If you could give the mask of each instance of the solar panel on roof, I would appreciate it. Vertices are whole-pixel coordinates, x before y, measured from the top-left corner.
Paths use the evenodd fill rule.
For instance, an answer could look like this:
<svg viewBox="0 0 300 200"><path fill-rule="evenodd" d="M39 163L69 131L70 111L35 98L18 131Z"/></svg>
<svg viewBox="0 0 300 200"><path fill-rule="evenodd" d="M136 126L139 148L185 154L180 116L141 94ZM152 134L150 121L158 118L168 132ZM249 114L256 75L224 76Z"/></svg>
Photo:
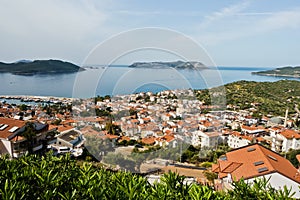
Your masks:
<svg viewBox="0 0 300 200"><path fill-rule="evenodd" d="M264 164L264 161L259 161L252 163L256 166L263 164Z"/></svg>
<svg viewBox="0 0 300 200"><path fill-rule="evenodd" d="M20 128L16 126L15 126L13 127L8 131L12 133L13 133L18 129Z"/></svg>
<svg viewBox="0 0 300 200"><path fill-rule="evenodd" d="M251 147L246 150L249 152L251 152L256 150L256 148Z"/></svg>
<svg viewBox="0 0 300 200"><path fill-rule="evenodd" d="M268 155L268 157L275 161L276 161L278 160L274 157L270 155Z"/></svg>
<svg viewBox="0 0 300 200"><path fill-rule="evenodd" d="M8 127L7 123L6 125L5 123L2 127L1 125L0 131L1 131Z"/></svg>
<svg viewBox="0 0 300 200"><path fill-rule="evenodd" d="M261 167L263 168L259 168L258 171L260 173L267 171L268 171L268 168L266 167Z"/></svg>

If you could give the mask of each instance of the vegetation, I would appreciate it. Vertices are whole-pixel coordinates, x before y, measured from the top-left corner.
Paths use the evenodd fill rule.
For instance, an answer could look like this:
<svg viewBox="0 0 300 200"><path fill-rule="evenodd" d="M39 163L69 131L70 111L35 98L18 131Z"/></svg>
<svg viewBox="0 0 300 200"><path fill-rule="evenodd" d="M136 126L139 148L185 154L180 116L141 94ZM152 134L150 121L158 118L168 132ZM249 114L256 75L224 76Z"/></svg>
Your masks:
<svg viewBox="0 0 300 200"><path fill-rule="evenodd" d="M289 66L285 67L277 68L273 70L269 70L257 72L252 72L253 74L260 75L271 76L275 76L292 77L300 77L300 66L294 67Z"/></svg>
<svg viewBox="0 0 300 200"><path fill-rule="evenodd" d="M52 117L53 117L57 114L65 115L63 114L72 112L72 106L71 104L67 104L57 103L55 104L45 104L42 109L46 112L46 114Z"/></svg>
<svg viewBox="0 0 300 200"><path fill-rule="evenodd" d="M291 199L291 193L286 187L279 191L272 188L267 184L267 180L257 181L251 186L246 184L243 180L234 183L234 189L227 193L214 191L211 187L194 184L185 184L184 177L174 173L170 173L163 175L160 183L150 184L142 176L129 173L108 171L101 167L84 162L77 163L68 156L54 157L49 154L42 157L31 155L12 160L5 157L0 157L0 199L6 200L23 199L114 199L148 199L152 200L157 199L228 199L242 199L246 198L253 199Z"/></svg>
<svg viewBox="0 0 300 200"><path fill-rule="evenodd" d="M22 131L22 136L26 138L26 143L27 143L26 145L28 149L29 154L30 153L33 153L33 147L34 139L36 135L36 133L35 126L33 122L26 122L25 127L25 129L23 133Z"/></svg>
<svg viewBox="0 0 300 200"><path fill-rule="evenodd" d="M136 62L130 65L129 67L132 68L168 68L185 69L193 69L197 68L202 69L208 68L205 65L200 62L190 61L192 62L175 61L173 62Z"/></svg>
<svg viewBox="0 0 300 200"><path fill-rule="evenodd" d="M26 75L45 74L49 74L68 73L72 73L80 71L85 69L83 69L78 66L68 62L64 62L59 60L35 60L35 61L8 63L4 63L0 62L0 73L10 73L18 75Z"/></svg>
<svg viewBox="0 0 300 200"><path fill-rule="evenodd" d="M290 113L295 113L294 109L296 104L300 104L300 82L291 80L281 80L276 82L264 82L242 81L231 83L225 85L226 99L226 105L232 105L232 109L247 109L252 108L256 109L256 113L277 115L284 116L287 107ZM206 106L211 104L211 97L214 96L214 99L217 93L220 89L220 86L215 88L202 90L196 90L195 93L198 99L205 102Z"/></svg>
<svg viewBox="0 0 300 200"><path fill-rule="evenodd" d="M287 155L281 155L283 156L287 157L285 158L288 159L297 169L299 166L299 162L296 157L299 153L300 155L300 149L296 150L292 150L292 148L290 151L285 154Z"/></svg>

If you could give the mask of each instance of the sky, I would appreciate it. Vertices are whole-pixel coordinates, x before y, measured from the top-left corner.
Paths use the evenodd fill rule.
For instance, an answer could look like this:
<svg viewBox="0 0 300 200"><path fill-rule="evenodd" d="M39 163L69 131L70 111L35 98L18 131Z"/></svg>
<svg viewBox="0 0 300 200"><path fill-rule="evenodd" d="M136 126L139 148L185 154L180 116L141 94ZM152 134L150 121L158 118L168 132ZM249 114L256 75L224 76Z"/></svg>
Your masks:
<svg viewBox="0 0 300 200"><path fill-rule="evenodd" d="M43 0L26 0L22 1L8 0L0 0L0 61L7 62L13 62L24 59L32 60L37 59L59 59L82 65L91 52L100 44L123 32L148 27L154 27L173 31L181 34L196 42L200 47L204 49L216 65L225 66L276 67L290 65L300 65L300 1L288 0L284 1L278 0L247 0L241 1L227 0L223 1L215 0L210 1L198 0L183 1L175 0L166 0L162 1L156 0L149 1L131 0ZM116 64L129 64L135 60L144 59L140 54L134 58L120 59ZM160 53L156 55L152 52L153 61L157 60L161 61L174 59ZM137 38L131 37L124 43L134 43ZM155 40L159 35L148 35L149 40ZM151 55L146 58L151 60ZM191 48L190 52L195 51Z"/></svg>

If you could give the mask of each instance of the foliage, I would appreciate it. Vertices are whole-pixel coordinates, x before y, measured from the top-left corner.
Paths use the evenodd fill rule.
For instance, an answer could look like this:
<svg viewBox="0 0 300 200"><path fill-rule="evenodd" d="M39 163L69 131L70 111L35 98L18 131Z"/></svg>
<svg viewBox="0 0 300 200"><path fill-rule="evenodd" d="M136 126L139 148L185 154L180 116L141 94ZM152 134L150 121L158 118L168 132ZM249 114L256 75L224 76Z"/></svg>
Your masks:
<svg viewBox="0 0 300 200"><path fill-rule="evenodd" d="M30 107L25 104L22 104L18 106L21 111L25 111Z"/></svg>
<svg viewBox="0 0 300 200"><path fill-rule="evenodd" d="M199 157L199 161L202 162L216 162L217 159L221 156L227 153L230 149L228 145L219 145L217 148L217 149L210 147L204 147L200 150L198 155Z"/></svg>
<svg viewBox="0 0 300 200"><path fill-rule="evenodd" d="M295 194L291 192L292 191L285 186L284 186L283 190L277 190L270 186L269 181L269 179L262 178L264 179L259 179L255 180L253 184L250 186L242 179L239 181L233 183L234 190L229 190L228 195L232 199L237 199L235 200L243 199L247 196L247 199L263 200L268 199L272 200L277 199L292 199L291 197Z"/></svg>
<svg viewBox="0 0 300 200"><path fill-rule="evenodd" d="M300 151L299 149L297 150L291 150L287 153L286 154L286 158L297 168L299 167L299 163L296 157L299 153L300 155Z"/></svg>
<svg viewBox="0 0 300 200"><path fill-rule="evenodd" d="M3 73L10 73L18 75L25 75L46 74L55 74L68 73L72 73L84 70L84 69L78 66L71 63L58 60L34 60L36 61L28 62L22 62L8 63L4 63L0 62L0 72Z"/></svg>
<svg viewBox="0 0 300 200"><path fill-rule="evenodd" d="M219 177L218 176L216 173L208 171L206 171L205 170L204 175L207 179L208 180L212 182Z"/></svg>
<svg viewBox="0 0 300 200"><path fill-rule="evenodd" d="M162 176L161 183L149 184L146 179L139 175L123 172L113 172L89 163L84 162L79 165L76 161L71 159L69 155L59 157L55 157L50 154L40 157L35 155L25 156L18 159L11 160L6 157L0 157L0 199L22 199L118 199L122 200L133 199L189 199L193 200L204 199L242 199L246 198L253 199L289 199L292 194L287 188L280 190L276 190L270 187L266 181L256 181L251 187L242 180L233 184L235 188L227 193L214 191L211 187L185 183L183 176L171 172Z"/></svg>
<svg viewBox="0 0 300 200"><path fill-rule="evenodd" d="M101 117L105 117L110 116L110 113L106 110L102 110L97 108L95 109L96 115L96 116Z"/></svg>
<svg viewBox="0 0 300 200"><path fill-rule="evenodd" d="M27 145L26 145L28 148L28 152L31 153L33 152L33 145L34 139L36 135L36 133L35 126L33 122L26 122L25 127L25 129L23 133L22 131L22 136L26 138L26 141Z"/></svg>
<svg viewBox="0 0 300 200"><path fill-rule="evenodd" d="M119 125L116 125L111 122L107 122L105 126L105 130L110 134L115 135L119 135L122 131Z"/></svg>
<svg viewBox="0 0 300 200"><path fill-rule="evenodd" d="M226 105L232 105L238 109L248 109L252 107L256 108L256 113L278 115L284 116L286 108L289 108L290 113L294 113L294 108L295 104L300 104L300 82L291 80L281 80L276 82L263 82L245 81L241 81L230 83L225 85L226 99ZM215 101L215 96L223 86L210 89L200 90L195 90L196 97L200 100L205 102L206 106L211 104L212 96Z"/></svg>
<svg viewBox="0 0 300 200"><path fill-rule="evenodd" d="M199 148L195 148L195 147L191 145L182 153L181 160L183 162L195 163L199 162L199 150L200 150Z"/></svg>
<svg viewBox="0 0 300 200"><path fill-rule="evenodd" d="M210 162L203 162L203 164L202 162L200 166L206 168L211 168L212 167L212 163Z"/></svg>
<svg viewBox="0 0 300 200"><path fill-rule="evenodd" d="M90 152L96 159L101 160L103 156L103 155L108 154L106 153L110 152L114 151L114 147L113 149L114 143L108 139L99 138L94 136L85 136L86 142L85 141L85 146L89 153Z"/></svg>
<svg viewBox="0 0 300 200"><path fill-rule="evenodd" d="M261 72L255 72L252 74L264 75L271 76L275 76L292 77L299 76L299 74L300 66L293 67L289 66L285 66L287 67L283 67L277 68L273 70L259 71Z"/></svg>
<svg viewBox="0 0 300 200"><path fill-rule="evenodd" d="M51 122L51 124L56 125L58 125L63 121L59 118L55 119L55 120Z"/></svg>

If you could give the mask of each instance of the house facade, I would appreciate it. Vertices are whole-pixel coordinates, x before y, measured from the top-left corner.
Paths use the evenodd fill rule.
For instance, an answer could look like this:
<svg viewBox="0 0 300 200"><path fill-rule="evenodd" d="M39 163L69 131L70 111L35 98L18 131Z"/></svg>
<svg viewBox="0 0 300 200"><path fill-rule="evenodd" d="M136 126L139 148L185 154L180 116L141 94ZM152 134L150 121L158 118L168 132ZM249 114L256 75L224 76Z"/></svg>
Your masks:
<svg viewBox="0 0 300 200"><path fill-rule="evenodd" d="M272 143L271 147L273 151L280 152L287 152L291 149L295 150L300 149L300 136L299 132L294 130L288 129L282 129L284 130L276 131L271 131Z"/></svg>
<svg viewBox="0 0 300 200"><path fill-rule="evenodd" d="M25 121L11 118L2 118L1 116L0 121L0 155L8 154L11 157L17 158L28 152L29 148L28 146L30 145L30 149L35 152L44 148L46 136L48 129L48 125L36 122L31 122L32 130L34 134L29 142L27 138L23 134L26 130L26 126L27 126Z"/></svg>

